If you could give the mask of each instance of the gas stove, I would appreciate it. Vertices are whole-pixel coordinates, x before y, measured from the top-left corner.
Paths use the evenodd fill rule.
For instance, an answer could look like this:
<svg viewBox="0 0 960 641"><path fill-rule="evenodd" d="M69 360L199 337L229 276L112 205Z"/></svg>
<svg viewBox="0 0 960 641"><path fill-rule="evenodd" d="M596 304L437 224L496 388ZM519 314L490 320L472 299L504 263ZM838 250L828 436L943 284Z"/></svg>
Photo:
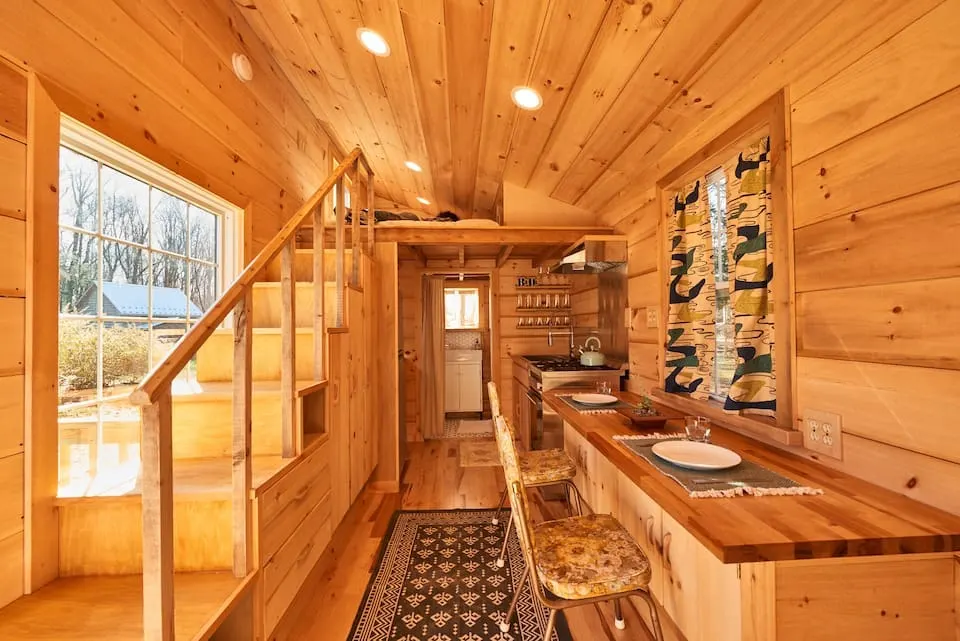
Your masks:
<svg viewBox="0 0 960 641"><path fill-rule="evenodd" d="M526 356L525 358L531 363L533 367L542 373L553 372L591 372L614 371L620 369L605 365L597 366L588 366L581 364L579 360L558 356Z"/></svg>

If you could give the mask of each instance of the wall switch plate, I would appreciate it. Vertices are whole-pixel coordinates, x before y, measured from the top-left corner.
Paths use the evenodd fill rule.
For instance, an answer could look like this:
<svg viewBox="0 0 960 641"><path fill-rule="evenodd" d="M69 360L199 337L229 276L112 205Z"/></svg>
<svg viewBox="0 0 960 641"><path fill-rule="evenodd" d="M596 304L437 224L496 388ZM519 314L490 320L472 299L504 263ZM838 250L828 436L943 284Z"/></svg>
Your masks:
<svg viewBox="0 0 960 641"><path fill-rule="evenodd" d="M652 306L646 308L646 324L647 328L658 328L658 312L657 308Z"/></svg>
<svg viewBox="0 0 960 641"><path fill-rule="evenodd" d="M838 459L842 459L842 423L840 414L806 408L802 413L802 428L804 448Z"/></svg>

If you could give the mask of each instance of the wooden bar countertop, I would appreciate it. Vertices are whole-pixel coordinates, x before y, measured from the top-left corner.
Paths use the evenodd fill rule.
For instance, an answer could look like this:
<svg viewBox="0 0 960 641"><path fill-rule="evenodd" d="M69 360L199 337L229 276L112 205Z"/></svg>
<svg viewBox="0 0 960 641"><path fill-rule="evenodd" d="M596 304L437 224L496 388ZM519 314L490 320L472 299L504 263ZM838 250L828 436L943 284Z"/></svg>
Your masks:
<svg viewBox="0 0 960 641"><path fill-rule="evenodd" d="M778 450L715 425L710 441L733 450L742 456L808 486L825 490L823 495L719 498L690 498L685 489L611 437L618 434L642 434L629 426L626 418L616 413L582 415L550 392L543 394L544 401L608 460L724 563L739 563L880 555L960 552L960 517L924 504L782 450ZM680 421L671 421L660 432L684 431ZM620 391L623 401L638 402L639 396Z"/></svg>

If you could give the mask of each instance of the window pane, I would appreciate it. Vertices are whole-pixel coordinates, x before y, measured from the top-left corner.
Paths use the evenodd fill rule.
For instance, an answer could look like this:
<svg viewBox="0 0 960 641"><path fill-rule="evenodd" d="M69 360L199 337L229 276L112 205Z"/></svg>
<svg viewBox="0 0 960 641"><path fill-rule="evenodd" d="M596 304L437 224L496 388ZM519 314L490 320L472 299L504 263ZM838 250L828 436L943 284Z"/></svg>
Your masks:
<svg viewBox="0 0 960 641"><path fill-rule="evenodd" d="M211 213L192 205L189 207L190 227L190 257L210 262L216 262L218 253L217 240L217 217Z"/></svg>
<svg viewBox="0 0 960 641"><path fill-rule="evenodd" d="M98 268L98 239L92 235L61 229L59 237L59 310L63 313L96 315L97 311L98 290L97 286Z"/></svg>
<svg viewBox="0 0 960 641"><path fill-rule="evenodd" d="M103 380L104 396L110 396L129 393L133 388L147 373L149 366L149 330L147 322L117 322L105 321L103 329Z"/></svg>
<svg viewBox="0 0 960 641"><path fill-rule="evenodd" d="M152 315L155 319L172 318L186 319L187 310L186 281L186 270L187 260L155 253L153 259Z"/></svg>
<svg viewBox="0 0 960 641"><path fill-rule="evenodd" d="M712 244L714 257L714 274L716 286L715 332L716 336L716 347L712 393L720 398L725 397L732 381L737 362L734 325L729 293L727 230L726 175L720 168L707 176L707 193L711 219Z"/></svg>
<svg viewBox="0 0 960 641"><path fill-rule="evenodd" d="M58 496L82 496L87 490L95 472L95 462L94 458L96 450L98 425L98 408L96 404L79 407L68 407L60 410L58 416L59 438L59 453Z"/></svg>
<svg viewBox="0 0 960 641"><path fill-rule="evenodd" d="M58 355L59 367L58 387L59 391L59 404L76 403L97 398L97 377L99 334L97 322L93 320L60 318L59 323L59 351Z"/></svg>
<svg viewBox="0 0 960 641"><path fill-rule="evenodd" d="M194 320L198 318L212 306L216 299L217 288L216 275L216 268L196 263L191 263L190 288L191 293L190 298L191 303L190 318Z"/></svg>
<svg viewBox="0 0 960 641"><path fill-rule="evenodd" d="M60 223L93 231L97 230L97 213L98 193L97 162L64 147L60 147L60 196L59 215Z"/></svg>
<svg viewBox="0 0 960 641"><path fill-rule="evenodd" d="M103 281L102 285L103 305L102 309L104 316L146 317L148 313L148 252L144 249L111 241L103 241Z"/></svg>
<svg viewBox="0 0 960 641"><path fill-rule="evenodd" d="M101 175L103 196L102 201L102 230L105 235L146 246L148 240L149 189L148 185L107 166L103 166Z"/></svg>
<svg viewBox="0 0 960 641"><path fill-rule="evenodd" d="M158 248L185 256L187 251L187 202L157 189L152 189L152 216L151 243L153 247Z"/></svg>

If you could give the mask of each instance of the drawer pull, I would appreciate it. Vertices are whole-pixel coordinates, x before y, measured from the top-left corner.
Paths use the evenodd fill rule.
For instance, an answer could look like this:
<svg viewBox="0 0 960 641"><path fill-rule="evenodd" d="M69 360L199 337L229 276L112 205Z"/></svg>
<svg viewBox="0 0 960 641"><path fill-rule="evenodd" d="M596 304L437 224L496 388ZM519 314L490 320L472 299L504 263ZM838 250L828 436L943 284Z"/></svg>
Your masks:
<svg viewBox="0 0 960 641"><path fill-rule="evenodd" d="M646 543L650 544L654 543L653 534L654 518L653 516L649 516L646 521L645 535Z"/></svg>

